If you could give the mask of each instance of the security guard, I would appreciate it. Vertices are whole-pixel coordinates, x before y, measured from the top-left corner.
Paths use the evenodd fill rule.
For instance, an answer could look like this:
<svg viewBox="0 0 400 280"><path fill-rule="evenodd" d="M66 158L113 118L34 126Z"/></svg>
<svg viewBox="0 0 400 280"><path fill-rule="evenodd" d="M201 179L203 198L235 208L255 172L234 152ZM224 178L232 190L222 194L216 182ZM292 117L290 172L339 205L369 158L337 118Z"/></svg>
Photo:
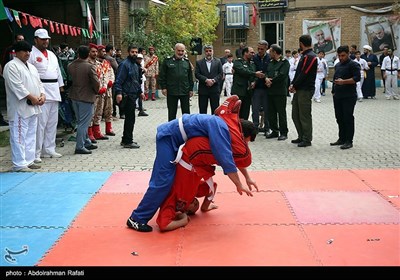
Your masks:
<svg viewBox="0 0 400 280"><path fill-rule="evenodd" d="M255 83L256 77L261 78L265 78L265 75L260 71L256 71L255 63L251 60L254 54L254 50L250 46L243 49L243 54L242 58L236 59L233 64L233 78L232 95L237 95L242 102L242 103L239 115L241 119L248 120L250 111L250 107L252 102L252 93Z"/></svg>
<svg viewBox="0 0 400 280"><path fill-rule="evenodd" d="M166 58L162 63L158 79L158 82L162 90L162 94L167 97L168 117L168 122L176 118L178 106L178 101L180 101L181 110L182 114L190 114L190 99L193 95L193 88L194 84L193 73L193 68L187 57L185 57L185 45L181 43L177 43L174 48L175 52L174 56Z"/></svg>

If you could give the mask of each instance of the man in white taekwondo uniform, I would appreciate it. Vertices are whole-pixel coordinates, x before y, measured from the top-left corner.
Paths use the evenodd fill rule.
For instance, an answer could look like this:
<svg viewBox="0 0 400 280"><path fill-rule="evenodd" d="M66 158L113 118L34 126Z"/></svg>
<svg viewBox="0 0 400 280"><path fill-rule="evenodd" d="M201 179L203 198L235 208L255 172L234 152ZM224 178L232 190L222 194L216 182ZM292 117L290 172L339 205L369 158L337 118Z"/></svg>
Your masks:
<svg viewBox="0 0 400 280"><path fill-rule="evenodd" d="M41 112L41 107L44 103L46 99L42 82L40 80L39 74L37 70L34 66L27 62L30 56L31 46L27 41L20 41L15 44L16 57L6 64L3 73L5 81L7 100L7 112L8 116L10 133L11 155L13 166L12 170L17 172L22 171L28 171L40 168L40 165L35 164L36 130L37 128L38 116Z"/></svg>
<svg viewBox="0 0 400 280"><path fill-rule="evenodd" d="M61 100L60 90L63 91L63 79L56 55L52 52L47 50L50 38L46 29L37 29L34 34L34 40L35 44L32 48L32 52L28 61L35 66L38 71L45 90L46 97L46 101L42 109L42 114L39 115L37 130L36 153L35 162L40 164L41 158L58 158L63 156L55 151L56 143L56 138L58 119L58 113L59 103Z"/></svg>

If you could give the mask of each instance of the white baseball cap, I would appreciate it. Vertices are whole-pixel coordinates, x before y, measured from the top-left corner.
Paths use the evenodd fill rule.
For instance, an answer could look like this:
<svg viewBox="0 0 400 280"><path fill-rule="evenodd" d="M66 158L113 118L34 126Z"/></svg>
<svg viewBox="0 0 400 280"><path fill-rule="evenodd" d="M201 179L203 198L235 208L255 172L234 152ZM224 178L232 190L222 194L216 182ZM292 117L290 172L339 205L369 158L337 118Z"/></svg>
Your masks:
<svg viewBox="0 0 400 280"><path fill-rule="evenodd" d="M143 56L140 52L137 56L137 58L139 58L143 59Z"/></svg>
<svg viewBox="0 0 400 280"><path fill-rule="evenodd" d="M48 31L45 29L37 29L34 34L34 37L37 37L41 39L50 39L52 38L48 35Z"/></svg>

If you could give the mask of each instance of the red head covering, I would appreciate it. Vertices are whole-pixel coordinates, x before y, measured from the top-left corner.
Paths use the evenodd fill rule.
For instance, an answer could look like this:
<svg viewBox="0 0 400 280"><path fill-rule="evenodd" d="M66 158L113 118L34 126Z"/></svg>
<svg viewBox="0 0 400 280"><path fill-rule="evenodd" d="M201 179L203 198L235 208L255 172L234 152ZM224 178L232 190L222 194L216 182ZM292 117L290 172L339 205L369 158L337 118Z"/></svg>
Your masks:
<svg viewBox="0 0 400 280"><path fill-rule="evenodd" d="M90 43L89 42L89 46L90 50L92 48L98 49L98 46L96 44Z"/></svg>
<svg viewBox="0 0 400 280"><path fill-rule="evenodd" d="M102 50L106 48L105 47L104 45L99 45L97 46L98 50Z"/></svg>

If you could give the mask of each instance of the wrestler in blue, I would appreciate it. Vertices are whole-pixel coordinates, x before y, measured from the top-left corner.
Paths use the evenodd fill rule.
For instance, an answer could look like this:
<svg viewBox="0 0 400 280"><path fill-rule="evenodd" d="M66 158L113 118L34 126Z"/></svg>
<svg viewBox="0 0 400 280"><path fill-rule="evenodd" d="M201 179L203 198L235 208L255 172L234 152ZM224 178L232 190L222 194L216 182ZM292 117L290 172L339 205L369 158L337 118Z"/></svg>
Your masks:
<svg viewBox="0 0 400 280"><path fill-rule="evenodd" d="M168 195L171 189L175 176L176 166L174 163L181 145L191 138L200 136L209 137L211 151L224 172L232 181L236 186L239 194L245 193L249 196L253 196L251 191L253 186L257 188L256 184L249 176L246 169L239 169L245 177L248 188L241 183L238 173L238 169L235 164L232 152L231 143L231 138L228 126L224 120L218 116L214 115L198 114L184 114L181 118L159 125L157 129L156 144L156 157L154 162L153 169L148 188L137 208L133 211L127 222L128 227L141 232L148 232L152 231L152 226L146 225L156 212ZM217 110L222 108L228 110L237 100L237 96L232 96L229 100L225 101Z"/></svg>

